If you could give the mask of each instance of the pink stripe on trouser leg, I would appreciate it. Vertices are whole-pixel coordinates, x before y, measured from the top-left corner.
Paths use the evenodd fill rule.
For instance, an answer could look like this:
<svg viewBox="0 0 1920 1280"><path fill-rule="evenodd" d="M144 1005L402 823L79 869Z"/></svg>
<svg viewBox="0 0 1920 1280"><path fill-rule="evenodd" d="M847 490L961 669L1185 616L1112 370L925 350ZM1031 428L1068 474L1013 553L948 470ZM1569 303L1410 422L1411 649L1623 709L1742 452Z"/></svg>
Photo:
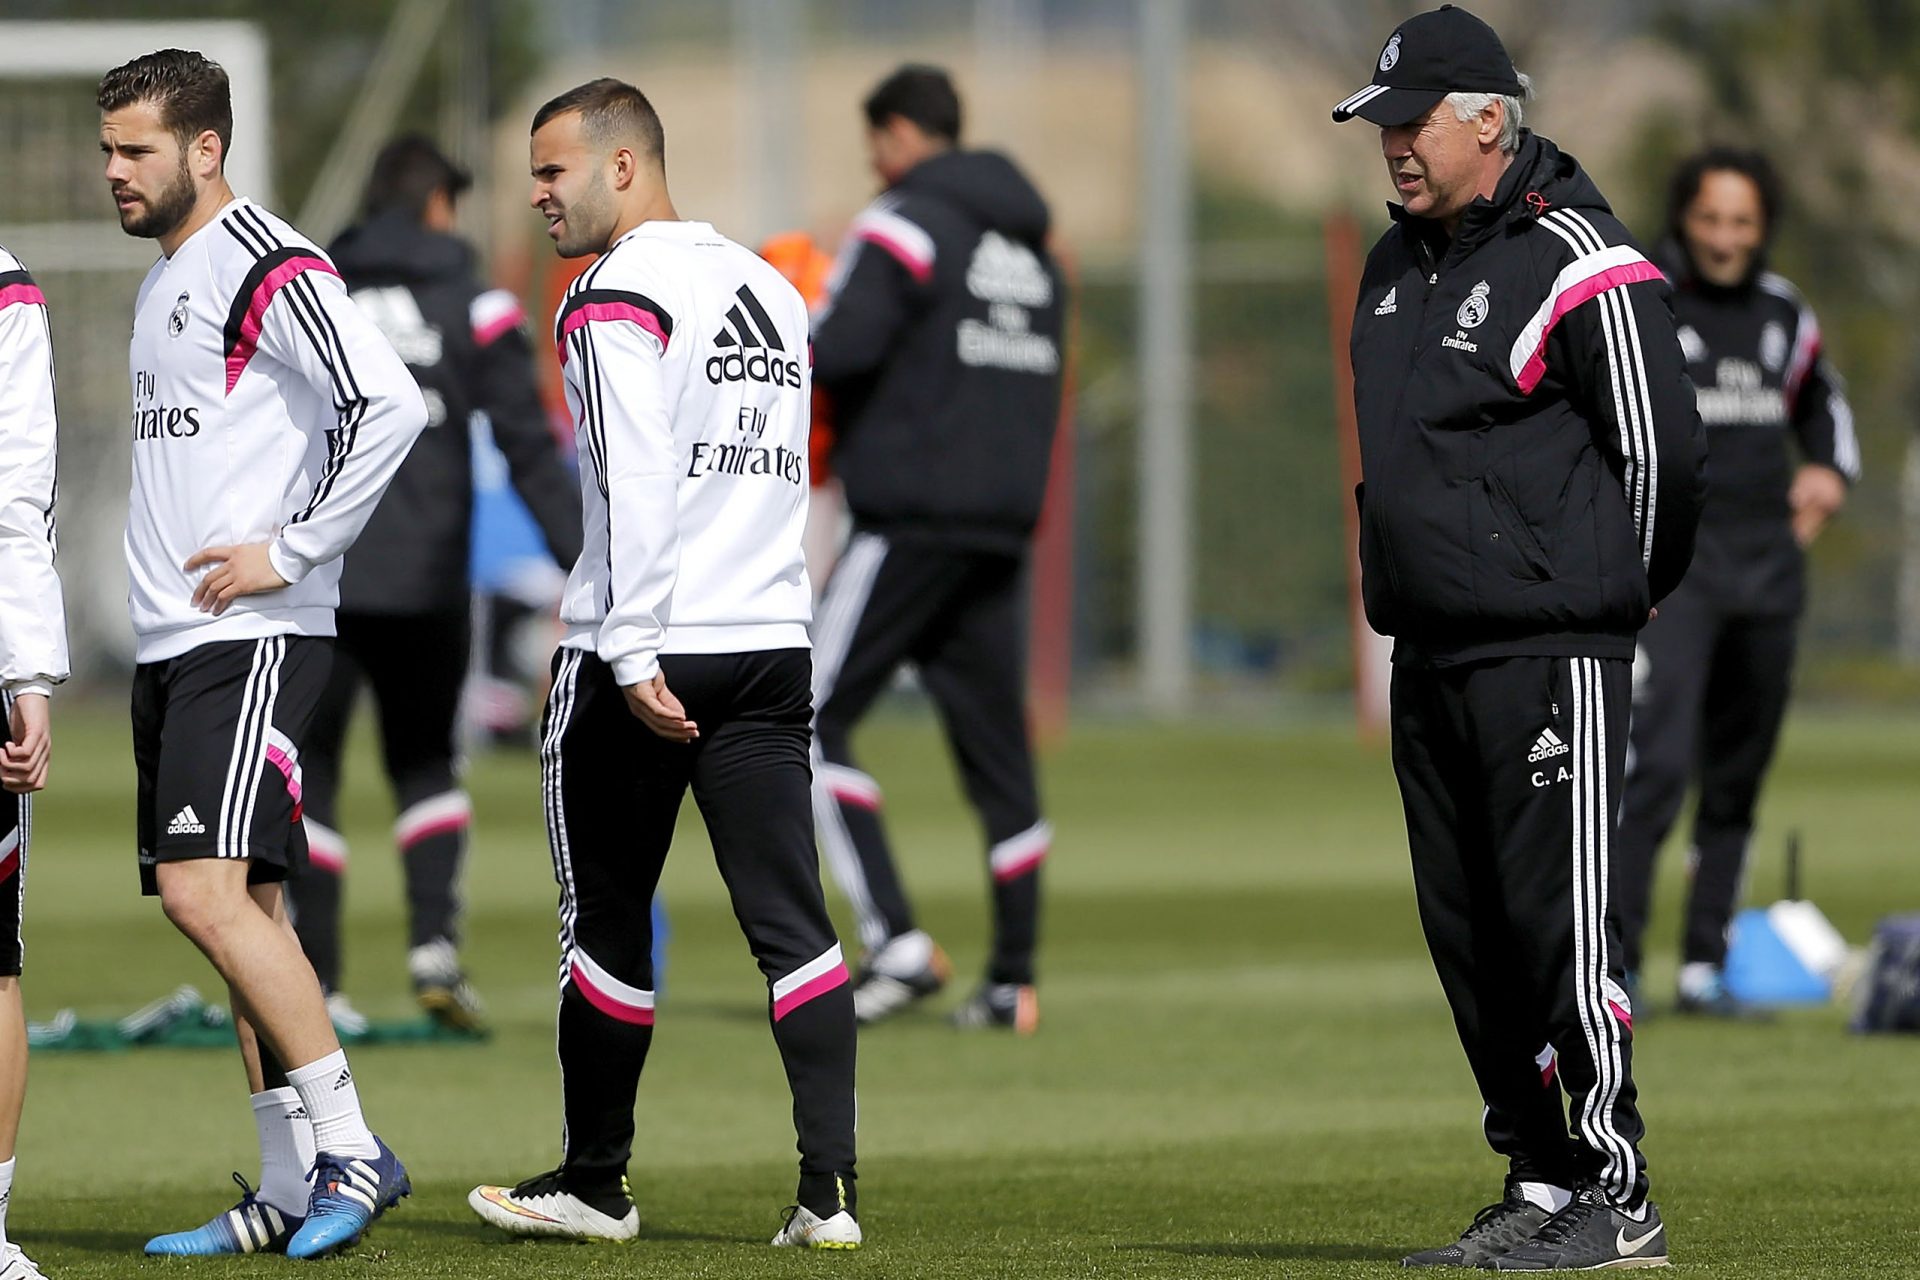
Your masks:
<svg viewBox="0 0 1920 1280"><path fill-rule="evenodd" d="M569 977L575 988L593 1007L617 1020L635 1025L650 1026L654 1024L654 992L629 986L616 980L583 952L576 949L571 958Z"/></svg>
<svg viewBox="0 0 1920 1280"><path fill-rule="evenodd" d="M821 954L772 984L773 1020L777 1022L805 1004L847 983L849 979L840 946L837 942Z"/></svg>
<svg viewBox="0 0 1920 1280"><path fill-rule="evenodd" d="M849 974L842 964L797 989L785 997L775 1001L773 1017L776 1022L813 999L849 982Z"/></svg>
<svg viewBox="0 0 1920 1280"><path fill-rule="evenodd" d="M1049 824L1043 821L1025 831L993 846L989 853L989 865L992 876L996 882L1005 883L1030 873L1044 861L1050 850L1052 832Z"/></svg>

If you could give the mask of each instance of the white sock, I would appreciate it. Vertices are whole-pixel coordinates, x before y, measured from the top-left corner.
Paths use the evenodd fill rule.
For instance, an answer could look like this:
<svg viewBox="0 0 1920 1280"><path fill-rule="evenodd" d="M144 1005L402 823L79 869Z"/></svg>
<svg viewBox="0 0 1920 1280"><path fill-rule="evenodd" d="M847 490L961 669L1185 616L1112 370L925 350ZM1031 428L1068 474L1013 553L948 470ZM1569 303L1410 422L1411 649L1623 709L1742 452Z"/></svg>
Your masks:
<svg viewBox="0 0 1920 1280"><path fill-rule="evenodd" d="M6 1219L16 1162L15 1158L10 1158L4 1162L0 1162L0 1249L6 1244Z"/></svg>
<svg viewBox="0 0 1920 1280"><path fill-rule="evenodd" d="M1682 996L1692 999L1701 998L1709 991L1719 976L1719 967L1705 962L1689 962L1682 965L1678 975L1677 987Z"/></svg>
<svg viewBox="0 0 1920 1280"><path fill-rule="evenodd" d="M316 1151L340 1156L372 1158L378 1155L378 1148L363 1116L352 1075L344 1050L337 1050L313 1063L288 1071L288 1080L306 1107L311 1123Z"/></svg>
<svg viewBox="0 0 1920 1280"><path fill-rule="evenodd" d="M261 1169L257 1193L260 1199L288 1216L299 1217L306 1215L315 1151L314 1130L298 1091L289 1086L265 1090L251 1096L261 1156Z"/></svg>
<svg viewBox="0 0 1920 1280"><path fill-rule="evenodd" d="M1571 1202L1572 1191L1545 1182L1522 1181L1518 1186L1524 1199L1551 1214L1557 1213Z"/></svg>

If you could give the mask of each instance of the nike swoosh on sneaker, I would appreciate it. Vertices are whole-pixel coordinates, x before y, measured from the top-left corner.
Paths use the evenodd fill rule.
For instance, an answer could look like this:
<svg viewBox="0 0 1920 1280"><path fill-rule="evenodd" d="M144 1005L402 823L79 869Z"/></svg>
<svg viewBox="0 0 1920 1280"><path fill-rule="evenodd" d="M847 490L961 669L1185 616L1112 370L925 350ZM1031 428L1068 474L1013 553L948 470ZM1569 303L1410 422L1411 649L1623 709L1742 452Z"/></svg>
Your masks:
<svg viewBox="0 0 1920 1280"><path fill-rule="evenodd" d="M488 1187L480 1190L482 1197L491 1203L516 1215L534 1220L557 1224L561 1224L561 1220L538 1212L513 1200L502 1188Z"/></svg>
<svg viewBox="0 0 1920 1280"><path fill-rule="evenodd" d="M1621 1255L1630 1256L1636 1254L1661 1232L1661 1224L1657 1223L1644 1234L1636 1238L1629 1238L1626 1228L1622 1227L1617 1234L1616 1245Z"/></svg>

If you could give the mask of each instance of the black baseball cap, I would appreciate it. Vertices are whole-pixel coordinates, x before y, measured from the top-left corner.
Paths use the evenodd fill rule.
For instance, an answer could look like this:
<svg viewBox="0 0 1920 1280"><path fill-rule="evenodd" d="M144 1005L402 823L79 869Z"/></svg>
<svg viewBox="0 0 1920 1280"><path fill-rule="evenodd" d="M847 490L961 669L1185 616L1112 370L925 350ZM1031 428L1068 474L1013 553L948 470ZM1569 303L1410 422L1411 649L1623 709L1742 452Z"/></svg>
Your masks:
<svg viewBox="0 0 1920 1280"><path fill-rule="evenodd" d="M1491 27L1469 12L1450 4L1409 18L1394 31L1380 51L1371 84L1337 104L1331 115L1339 123L1357 116L1382 127L1398 126L1416 120L1452 91L1520 96L1520 81L1504 45Z"/></svg>

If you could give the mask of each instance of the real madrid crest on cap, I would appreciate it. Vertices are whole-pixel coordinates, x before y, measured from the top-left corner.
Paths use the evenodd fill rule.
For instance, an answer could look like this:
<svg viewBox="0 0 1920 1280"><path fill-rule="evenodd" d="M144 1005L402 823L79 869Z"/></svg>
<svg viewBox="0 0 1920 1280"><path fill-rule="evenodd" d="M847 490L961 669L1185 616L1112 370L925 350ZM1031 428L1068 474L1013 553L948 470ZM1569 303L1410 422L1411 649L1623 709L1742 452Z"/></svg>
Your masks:
<svg viewBox="0 0 1920 1280"><path fill-rule="evenodd" d="M1468 296L1462 303L1456 313L1456 322L1462 329L1470 329L1478 326L1486 320L1490 312L1490 285L1483 279L1473 286Z"/></svg>
<svg viewBox="0 0 1920 1280"><path fill-rule="evenodd" d="M190 294L184 291L179 295L168 321L168 332L170 337L177 338L183 333L189 316L188 307Z"/></svg>
<svg viewBox="0 0 1920 1280"><path fill-rule="evenodd" d="M1452 91L1515 95L1523 92L1511 61L1496 32L1472 14L1451 4L1411 17L1398 25L1380 50L1371 82L1337 104L1332 112L1335 122L1359 116L1385 128L1410 123L1434 107L1446 94Z"/></svg>

